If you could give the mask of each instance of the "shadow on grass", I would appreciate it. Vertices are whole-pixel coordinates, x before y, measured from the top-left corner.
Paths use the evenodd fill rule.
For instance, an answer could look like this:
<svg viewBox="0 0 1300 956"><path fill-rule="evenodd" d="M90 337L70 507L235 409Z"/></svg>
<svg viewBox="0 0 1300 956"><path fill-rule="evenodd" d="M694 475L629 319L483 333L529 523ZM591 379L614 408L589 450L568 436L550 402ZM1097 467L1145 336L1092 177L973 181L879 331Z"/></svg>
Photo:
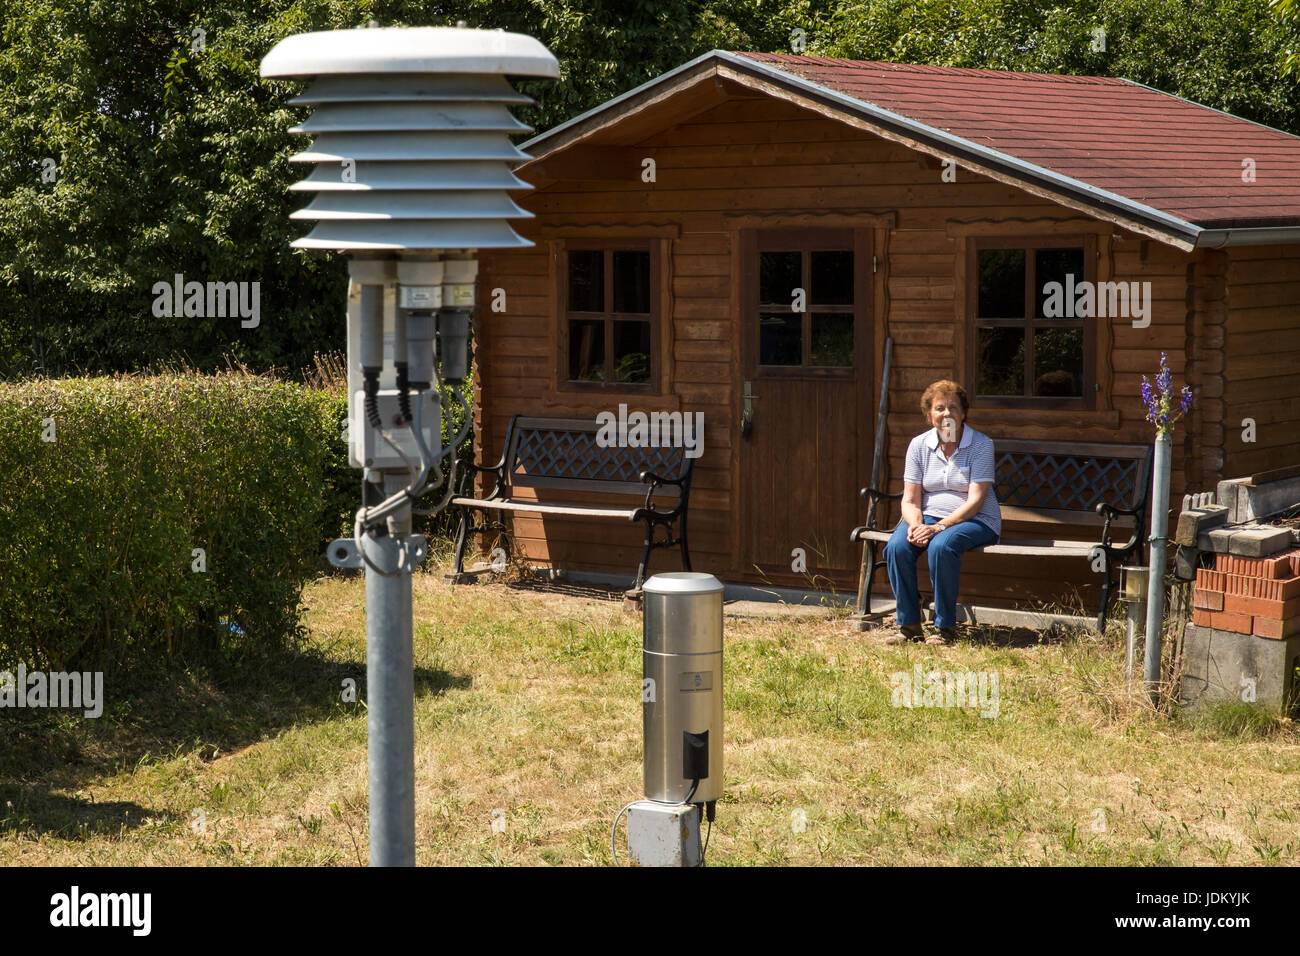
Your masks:
<svg viewBox="0 0 1300 956"><path fill-rule="evenodd" d="M343 717L365 719L366 671L364 659L338 660L315 647L266 653L250 658L160 666L148 672L139 669L104 676L104 712L98 719L83 718L81 711L0 709L0 835L15 831L56 833L68 839L139 826L147 815L162 819L163 825L188 827L188 820L170 820L172 815L132 803L96 803L91 792L106 777L190 755L206 762L269 738L285 728ZM417 698L471 687L471 679L436 668L416 667L413 681ZM343 700L347 680L355 682L355 702Z"/></svg>
<svg viewBox="0 0 1300 956"><path fill-rule="evenodd" d="M959 629L959 639L981 646L1004 648L1024 648L1043 645L1060 644L1076 639L1074 634L1064 627L1050 626L1041 631L1026 627L1004 626L984 624L965 625Z"/></svg>

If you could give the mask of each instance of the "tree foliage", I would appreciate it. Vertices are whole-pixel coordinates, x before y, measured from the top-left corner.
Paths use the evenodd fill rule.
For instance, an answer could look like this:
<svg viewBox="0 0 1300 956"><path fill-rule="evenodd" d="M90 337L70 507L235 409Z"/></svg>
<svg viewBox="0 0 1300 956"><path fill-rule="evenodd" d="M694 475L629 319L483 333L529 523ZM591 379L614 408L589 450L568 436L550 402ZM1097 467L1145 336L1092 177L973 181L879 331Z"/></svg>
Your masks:
<svg viewBox="0 0 1300 956"><path fill-rule="evenodd" d="M307 230L288 216L300 202L286 188L306 173L286 161L305 141L288 132L309 110L285 105L298 83L261 81L257 65L274 44L289 34L367 25L451 25L508 29L535 35L561 58L560 81L518 83L537 102L518 113L539 131L573 117L711 49L789 50L792 30L806 30L809 54L1009 69L1124 76L1282 129L1300 130L1298 86L1281 72L1296 38L1294 0L1281 0L1276 18L1265 0L1087 0L1060 6L1017 0L466 0L451 3L396 0L9 0L0 14L0 376L132 369L180 358L203 370L223 366L227 354L255 369L305 367L314 352L343 344L345 263L337 253L293 251L288 244ZM236 318L154 316L152 288L180 273L187 281L260 282L261 322L244 329ZM1106 51L1089 49L1097 26L1106 30Z"/></svg>
<svg viewBox="0 0 1300 956"><path fill-rule="evenodd" d="M1283 65L1299 34L1296 23L1272 15L1268 0L1082 0L1057 6L1032 0L846 0L810 30L808 52L827 56L1030 72L1122 77L1289 132L1300 133L1300 85L1283 75Z"/></svg>
<svg viewBox="0 0 1300 956"><path fill-rule="evenodd" d="M300 84L259 79L259 60L282 38L293 33L377 25L467 25L527 32L549 46L563 62L560 82L519 84L538 101L520 112L524 121L545 129L720 44L742 49L780 44L784 7L759 0L697 4L686 0L636 0L632 3L516 0L440 3L388 0L102 0L26 0L5 5L0 24L0 342L0 376L132 369L178 358L205 370L222 365L227 354L254 368L304 368L315 351L343 344L345 263L336 253L293 251L288 244L307 230L288 216L301 202L285 190L306 172L286 162L306 141L287 132L309 112L285 104ZM234 318L155 317L153 286L178 274L187 281L260 282L261 322L247 330Z"/></svg>

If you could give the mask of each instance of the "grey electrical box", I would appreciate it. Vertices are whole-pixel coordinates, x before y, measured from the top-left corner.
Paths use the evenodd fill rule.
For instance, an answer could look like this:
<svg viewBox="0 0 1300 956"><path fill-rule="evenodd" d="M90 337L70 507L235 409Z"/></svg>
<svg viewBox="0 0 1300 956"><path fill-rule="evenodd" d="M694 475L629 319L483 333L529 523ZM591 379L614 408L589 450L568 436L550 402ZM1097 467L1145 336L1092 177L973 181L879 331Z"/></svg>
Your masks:
<svg viewBox="0 0 1300 956"><path fill-rule="evenodd" d="M723 584L711 574L692 572L657 574L644 583L643 717L644 721L644 797L655 802L680 803L688 798L693 804L714 801L721 797L723 781Z"/></svg>
<svg viewBox="0 0 1300 956"><path fill-rule="evenodd" d="M629 806L627 813L629 860L634 866L678 867L699 866L701 862L700 817L699 807L682 805L672 806L641 801Z"/></svg>
<svg viewBox="0 0 1300 956"><path fill-rule="evenodd" d="M433 392L427 390L408 397L414 419L410 427L400 423L400 393L396 390L380 390L376 399L382 428L389 432L389 437L409 462L420 462L420 451L411 429L420 429L427 448L441 449L440 407ZM405 466L403 460L379 431L369 424L365 417L363 393L359 392L354 397L351 430L358 438L358 456L363 467L381 469L399 469Z"/></svg>

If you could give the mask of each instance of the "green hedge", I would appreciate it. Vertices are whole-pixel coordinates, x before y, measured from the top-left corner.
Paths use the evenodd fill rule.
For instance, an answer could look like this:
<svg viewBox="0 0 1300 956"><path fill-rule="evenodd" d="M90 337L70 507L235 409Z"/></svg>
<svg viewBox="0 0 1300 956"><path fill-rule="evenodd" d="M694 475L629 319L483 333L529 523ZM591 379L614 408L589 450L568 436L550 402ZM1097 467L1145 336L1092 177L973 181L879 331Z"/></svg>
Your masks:
<svg viewBox="0 0 1300 956"><path fill-rule="evenodd" d="M235 373L211 376L196 375L45 380L0 386L0 474L6 479L0 509L0 664L24 662L30 667L112 669L162 654L177 655L195 647L229 653L290 645L300 636L300 599L303 583L322 566L323 540L342 533L357 502L357 473L348 468L342 436L346 402L341 392L321 391L257 376ZM194 571L195 548L205 551L206 571Z"/></svg>

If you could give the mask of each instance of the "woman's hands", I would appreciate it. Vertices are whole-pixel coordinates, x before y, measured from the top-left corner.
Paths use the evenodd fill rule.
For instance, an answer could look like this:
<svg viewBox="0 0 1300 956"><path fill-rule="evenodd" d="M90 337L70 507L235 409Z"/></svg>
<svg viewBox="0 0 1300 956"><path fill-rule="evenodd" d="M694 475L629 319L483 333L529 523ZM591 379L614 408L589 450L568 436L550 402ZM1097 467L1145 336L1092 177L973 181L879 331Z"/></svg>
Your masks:
<svg viewBox="0 0 1300 956"><path fill-rule="evenodd" d="M944 529L937 524L927 524L921 523L909 526L908 537L909 543L919 547L925 547L932 538Z"/></svg>

